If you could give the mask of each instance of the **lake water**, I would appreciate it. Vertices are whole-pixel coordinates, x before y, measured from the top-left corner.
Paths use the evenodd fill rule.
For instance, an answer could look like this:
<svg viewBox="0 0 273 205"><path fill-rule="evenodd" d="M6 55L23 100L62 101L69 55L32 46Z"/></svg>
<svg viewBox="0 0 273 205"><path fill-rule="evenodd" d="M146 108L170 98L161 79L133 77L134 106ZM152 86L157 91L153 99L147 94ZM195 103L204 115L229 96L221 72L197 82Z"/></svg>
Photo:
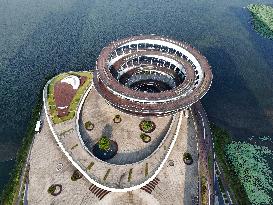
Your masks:
<svg viewBox="0 0 273 205"><path fill-rule="evenodd" d="M214 76L213 83L210 91L202 100L210 120L226 128L238 139L248 140L251 136L259 143L258 136L269 136L273 138L272 128L273 124L273 42L258 35L251 29L249 12L243 8L254 1L248 0L141 0L136 1L120 0L84 0L80 1L72 0L61 1L51 0L0 0L0 116L0 191L8 179L8 175L14 164L12 160L20 144L31 114L31 110L35 103L36 95L41 88L45 77L54 74L71 70L75 71L92 69L101 49L111 41L132 35L151 34L165 35L180 40L184 40L200 50L207 58L212 68ZM272 4L272 0L255 1ZM272 142L266 144L273 149Z"/></svg>

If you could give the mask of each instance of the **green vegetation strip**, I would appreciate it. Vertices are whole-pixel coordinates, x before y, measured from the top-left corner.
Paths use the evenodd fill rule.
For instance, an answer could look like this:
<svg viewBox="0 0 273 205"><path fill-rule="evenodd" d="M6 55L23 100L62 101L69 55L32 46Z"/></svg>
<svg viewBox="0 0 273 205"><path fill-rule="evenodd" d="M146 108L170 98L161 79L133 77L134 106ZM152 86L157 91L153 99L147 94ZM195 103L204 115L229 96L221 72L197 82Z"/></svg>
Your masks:
<svg viewBox="0 0 273 205"><path fill-rule="evenodd" d="M242 185L233 165L232 164L228 159L226 151L226 147L232 142L228 132L223 129L218 127L214 124L210 124L210 127L213 135L214 147L217 158L218 164L222 169L224 173L220 173L224 175L224 178L229 187L232 191L235 197L236 202L240 205L251 204L248 198L247 194L243 185Z"/></svg>
<svg viewBox="0 0 273 205"><path fill-rule="evenodd" d="M207 194L207 181L205 176L201 176L201 204L203 205L207 205L208 203L207 204L207 199L209 196Z"/></svg>
<svg viewBox="0 0 273 205"><path fill-rule="evenodd" d="M35 129L36 123L40 118L40 112L42 109L43 102L42 98L43 92L43 87L40 91L39 95L36 97L37 101L32 111L32 116L27 128L27 130L23 138L20 148L17 153L16 158L15 166L12 172L11 171L11 176L9 181L4 188L1 199L0 204L9 205L10 205L14 204L16 199L17 199L18 191L19 193L20 178L22 171L25 166L26 161L28 154L33 138L35 134ZM48 81L49 77L45 80ZM44 85L46 84L45 82Z"/></svg>
<svg viewBox="0 0 273 205"><path fill-rule="evenodd" d="M252 22L254 29L264 37L268 38L273 40L273 7L271 6L259 4L251 4L247 6L248 10L251 12L252 18Z"/></svg>
<svg viewBox="0 0 273 205"><path fill-rule="evenodd" d="M148 176L148 163L146 163L145 166L145 177Z"/></svg>
<svg viewBox="0 0 273 205"><path fill-rule="evenodd" d="M82 95L83 95L86 90L90 84L92 80L92 73L90 72L71 72L67 73L64 73L60 74L52 79L52 80L48 87L48 100L49 112L50 112L53 123L57 124L74 118L77 107ZM61 117L61 118L57 116L57 110L54 97L54 88L55 84L70 75L81 76L86 76L87 78L85 82L82 86L80 86L72 100L69 106L69 111L67 116Z"/></svg>
<svg viewBox="0 0 273 205"><path fill-rule="evenodd" d="M87 170L91 170L92 166L93 168L94 162L92 162L88 165Z"/></svg>
<svg viewBox="0 0 273 205"><path fill-rule="evenodd" d="M128 180L128 182L130 182L132 177L132 169L133 171L132 167L129 171Z"/></svg>
<svg viewBox="0 0 273 205"><path fill-rule="evenodd" d="M108 169L103 179L105 181L107 178L111 170L112 169Z"/></svg>

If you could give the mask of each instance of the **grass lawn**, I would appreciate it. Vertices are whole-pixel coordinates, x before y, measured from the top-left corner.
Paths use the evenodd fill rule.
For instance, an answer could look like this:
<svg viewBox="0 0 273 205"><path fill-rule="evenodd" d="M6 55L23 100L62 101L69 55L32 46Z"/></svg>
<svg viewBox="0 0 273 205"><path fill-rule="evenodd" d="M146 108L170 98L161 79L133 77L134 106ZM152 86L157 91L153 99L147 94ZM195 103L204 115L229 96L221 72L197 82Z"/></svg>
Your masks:
<svg viewBox="0 0 273 205"><path fill-rule="evenodd" d="M90 84L92 80L92 73L90 72L70 72L68 73L62 73L57 76L54 77L48 87L48 105L51 118L54 124L57 124L74 118L75 116L76 110L82 95L83 95L86 90ZM54 87L56 83L63 79L71 74L73 75L82 76L86 76L87 78L85 82L82 86L80 86L75 95L72 101L69 106L69 110L68 115L67 115L63 117L58 117L57 115L57 111L54 96Z"/></svg>

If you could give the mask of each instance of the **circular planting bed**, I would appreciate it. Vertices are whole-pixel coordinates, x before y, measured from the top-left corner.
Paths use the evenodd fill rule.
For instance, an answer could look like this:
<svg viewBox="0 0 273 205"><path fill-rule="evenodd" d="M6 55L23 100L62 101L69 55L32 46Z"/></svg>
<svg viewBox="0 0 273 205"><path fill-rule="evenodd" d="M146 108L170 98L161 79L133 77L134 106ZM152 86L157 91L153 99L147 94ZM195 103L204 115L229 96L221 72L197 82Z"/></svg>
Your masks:
<svg viewBox="0 0 273 205"><path fill-rule="evenodd" d="M77 170L75 170L72 175L71 178L72 181L75 181L82 178L83 177L82 173Z"/></svg>
<svg viewBox="0 0 273 205"><path fill-rule="evenodd" d="M121 121L122 120L120 115L115 115L115 117L113 119L114 123L120 123Z"/></svg>
<svg viewBox="0 0 273 205"><path fill-rule="evenodd" d="M85 128L90 131L94 129L94 124L90 122L92 121L87 121L86 123L85 121Z"/></svg>
<svg viewBox="0 0 273 205"><path fill-rule="evenodd" d="M142 131L146 133L150 133L154 131L156 127L156 126L154 122L149 120L142 120L139 125L141 131Z"/></svg>
<svg viewBox="0 0 273 205"><path fill-rule="evenodd" d="M144 133L143 132L140 136L140 138L141 138L143 142L147 143L151 141L151 137L148 135Z"/></svg>
<svg viewBox="0 0 273 205"><path fill-rule="evenodd" d="M48 193L52 195L52 196L56 196L60 194L62 191L62 185L58 184L55 184L51 185L48 189Z"/></svg>
<svg viewBox="0 0 273 205"><path fill-rule="evenodd" d="M192 157L190 153L184 153L183 158L184 163L188 165L190 165L194 162L193 161Z"/></svg>
<svg viewBox="0 0 273 205"><path fill-rule="evenodd" d="M118 150L118 146L116 142L112 140L111 140L105 136L102 136L98 142L94 145L93 150L93 154L98 158L104 161L112 158L116 155Z"/></svg>

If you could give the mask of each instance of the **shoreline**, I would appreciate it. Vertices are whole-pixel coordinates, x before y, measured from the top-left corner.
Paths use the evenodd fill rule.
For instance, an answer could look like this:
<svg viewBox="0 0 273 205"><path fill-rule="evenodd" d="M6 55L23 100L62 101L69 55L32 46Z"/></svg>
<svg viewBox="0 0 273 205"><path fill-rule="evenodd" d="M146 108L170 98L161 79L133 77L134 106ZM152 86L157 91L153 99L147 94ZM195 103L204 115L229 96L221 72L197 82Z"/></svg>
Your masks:
<svg viewBox="0 0 273 205"><path fill-rule="evenodd" d="M39 120L43 110L43 89L46 83L53 76L49 76L45 78L45 82L37 95L36 103L35 104L32 109L32 114L25 133L20 146L16 154L16 157L8 161L14 161L15 164L13 169L12 169L10 173L10 177L7 184L5 184L3 189L1 193L0 204L7 205L16 203L17 205L17 196L21 194L18 189L22 189L21 188L22 177L24 176L25 172L23 173L27 166L27 160L29 155L31 151L31 147L33 143L35 137L35 133L34 128L35 130L36 122Z"/></svg>

